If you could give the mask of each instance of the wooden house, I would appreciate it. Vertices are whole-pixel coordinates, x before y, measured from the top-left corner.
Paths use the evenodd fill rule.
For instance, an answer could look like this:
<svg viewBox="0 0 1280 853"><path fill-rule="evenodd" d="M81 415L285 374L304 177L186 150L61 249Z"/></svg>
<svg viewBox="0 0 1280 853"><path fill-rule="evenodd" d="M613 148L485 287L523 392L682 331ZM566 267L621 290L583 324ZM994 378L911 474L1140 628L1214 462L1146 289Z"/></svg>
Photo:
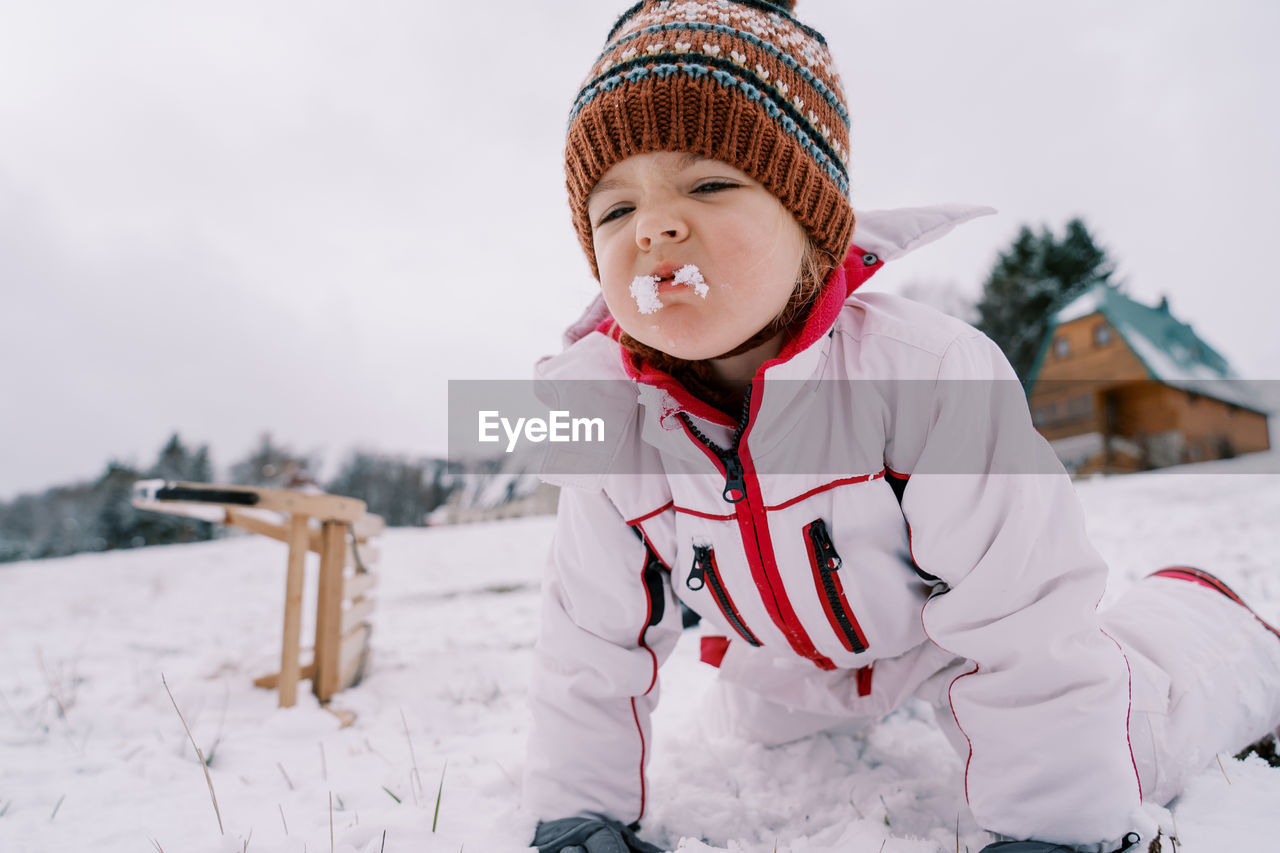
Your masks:
<svg viewBox="0 0 1280 853"><path fill-rule="evenodd" d="M1254 386L1238 377L1224 358L1170 313L1167 298L1154 307L1136 302L1113 287L1099 283L1056 311L1027 381L1032 419L1072 474L1134 471L1230 456L1269 449L1267 406Z"/></svg>

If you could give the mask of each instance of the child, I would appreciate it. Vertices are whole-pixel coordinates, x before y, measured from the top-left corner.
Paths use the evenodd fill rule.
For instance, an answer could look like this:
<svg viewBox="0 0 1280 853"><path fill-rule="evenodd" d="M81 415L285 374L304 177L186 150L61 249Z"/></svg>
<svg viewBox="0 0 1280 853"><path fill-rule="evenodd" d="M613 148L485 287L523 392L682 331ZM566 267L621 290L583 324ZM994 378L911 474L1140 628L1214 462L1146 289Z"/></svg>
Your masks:
<svg viewBox="0 0 1280 853"><path fill-rule="evenodd" d="M622 14L571 109L566 148L567 184L575 226L602 293L569 333L567 350L539 365L541 378L610 380L595 402L613 407L609 438L586 473L547 477L564 485L549 565L532 692L533 725L525 778L525 804L541 821L534 841L541 851L653 851L635 835L645 808L651 712L658 698L657 673L682 629L677 597L732 640L704 642L704 659L721 667L706 722L719 729L772 744L883 715L914 695L928 700L965 763L965 796L979 825L1004 839L988 850L1136 850L1157 836L1149 804L1164 804L1220 750L1235 751L1280 723L1280 637L1214 577L1191 568L1167 569L1135 585L1111 610L1097 614L1108 571L1088 541L1072 484L1032 426L1016 378L1000 352L981 332L890 294L854 292L886 263L984 210L954 206L854 217L848 191L848 116L840 81L822 36L793 18L792 5L754 0L644 0Z"/></svg>

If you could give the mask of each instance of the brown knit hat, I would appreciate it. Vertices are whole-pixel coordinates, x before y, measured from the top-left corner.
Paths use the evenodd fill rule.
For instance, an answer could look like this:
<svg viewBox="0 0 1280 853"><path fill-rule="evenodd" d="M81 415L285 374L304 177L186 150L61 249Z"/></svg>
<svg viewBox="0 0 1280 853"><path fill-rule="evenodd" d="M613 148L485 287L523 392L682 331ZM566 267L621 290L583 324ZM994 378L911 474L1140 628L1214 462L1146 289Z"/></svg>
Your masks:
<svg viewBox="0 0 1280 853"><path fill-rule="evenodd" d="M571 208L580 242L598 278L587 205L588 194L608 168L632 155L660 151L688 151L732 164L768 188L808 233L830 269L845 259L855 219L850 205L847 167L849 122L841 82L822 35L793 18L794 0L643 0L626 11L615 24L570 113L566 145L566 179Z"/></svg>

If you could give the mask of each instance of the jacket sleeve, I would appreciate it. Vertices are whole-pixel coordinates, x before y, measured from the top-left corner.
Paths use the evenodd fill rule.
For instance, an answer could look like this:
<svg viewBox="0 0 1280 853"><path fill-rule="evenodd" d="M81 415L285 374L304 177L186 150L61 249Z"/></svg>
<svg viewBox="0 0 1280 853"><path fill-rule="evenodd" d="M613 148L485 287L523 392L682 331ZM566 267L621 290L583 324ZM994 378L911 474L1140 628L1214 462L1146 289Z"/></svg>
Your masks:
<svg viewBox="0 0 1280 853"><path fill-rule="evenodd" d="M647 566L646 545L604 492L568 487L561 490L556 529L543 580L541 618L530 690L532 724L524 777L524 806L540 819L554 819L587 811L600 812L626 823L638 820L644 812L646 792L645 770L650 750L650 714L658 699L658 665L668 657L680 634L681 620L666 572L656 563Z"/></svg>
<svg viewBox="0 0 1280 853"><path fill-rule="evenodd" d="M1082 511L1072 485L1046 441L1034 431L1020 384L1000 351L985 336L974 332L954 341L943 356L927 417L927 431L901 501L916 564L945 583L926 603L921 619L932 642L972 664L951 683L945 700L970 745L965 771L965 795L980 826L1007 837L1091 845L1120 837L1132 827L1142 797L1128 737L1129 669L1122 648L1101 630L1096 610L1106 586L1107 567L1087 539Z"/></svg>

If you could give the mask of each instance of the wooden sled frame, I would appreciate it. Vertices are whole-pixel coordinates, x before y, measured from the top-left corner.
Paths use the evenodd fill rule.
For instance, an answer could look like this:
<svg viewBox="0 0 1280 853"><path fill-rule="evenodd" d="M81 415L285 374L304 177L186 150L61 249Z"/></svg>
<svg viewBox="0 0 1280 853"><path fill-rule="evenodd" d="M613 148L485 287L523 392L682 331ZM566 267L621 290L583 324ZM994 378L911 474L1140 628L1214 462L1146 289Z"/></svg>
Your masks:
<svg viewBox="0 0 1280 853"><path fill-rule="evenodd" d="M141 509L186 516L233 526L288 544L283 633L280 671L255 679L256 686L279 689L279 707L292 707L296 702L298 681L310 678L313 693L325 704L334 694L358 682L367 666L371 628L368 620L375 603L370 594L377 581L370 567L377 557L375 539L385 527L381 517L367 513L364 501L340 496L281 489L153 480L136 483L132 504ZM305 559L308 552L318 553L320 562L313 661L302 664L300 642Z"/></svg>

